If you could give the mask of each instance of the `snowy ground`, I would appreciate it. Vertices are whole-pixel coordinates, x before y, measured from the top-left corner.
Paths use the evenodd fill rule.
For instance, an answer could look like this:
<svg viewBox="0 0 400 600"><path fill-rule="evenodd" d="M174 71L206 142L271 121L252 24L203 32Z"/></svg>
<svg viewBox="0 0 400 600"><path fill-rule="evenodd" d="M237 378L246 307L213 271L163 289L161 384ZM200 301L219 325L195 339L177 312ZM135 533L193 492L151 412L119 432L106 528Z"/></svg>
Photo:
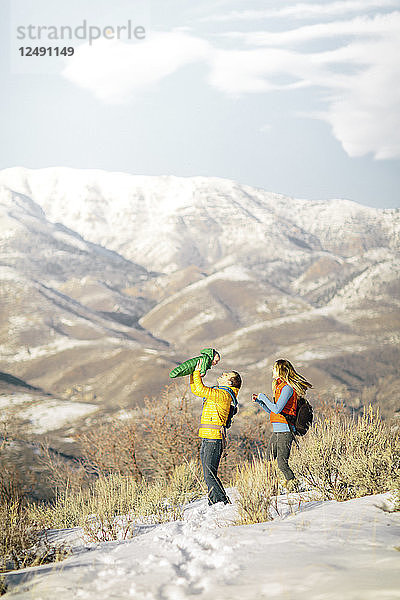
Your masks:
<svg viewBox="0 0 400 600"><path fill-rule="evenodd" d="M67 540L74 548L74 554L64 562L8 574L9 591L6 597L21 600L99 600L133 598L137 600L181 600L192 598L203 600L256 600L260 599L315 600L385 600L400 599L400 513L389 513L390 493L340 503L311 501L299 503L297 496L279 498L281 514L274 521L250 526L232 526L236 513L235 505L208 508L204 499L193 503L186 508L184 520L160 525L141 526L133 540L97 544L85 544L79 529L51 532L54 538Z"/></svg>
<svg viewBox="0 0 400 600"><path fill-rule="evenodd" d="M0 395L0 410L3 417L17 417L29 423L29 429L31 433L40 434L50 432L71 424L76 420L81 419L89 415L98 410L98 406L94 404L84 402L72 401L62 399L32 396L30 393L15 394Z"/></svg>

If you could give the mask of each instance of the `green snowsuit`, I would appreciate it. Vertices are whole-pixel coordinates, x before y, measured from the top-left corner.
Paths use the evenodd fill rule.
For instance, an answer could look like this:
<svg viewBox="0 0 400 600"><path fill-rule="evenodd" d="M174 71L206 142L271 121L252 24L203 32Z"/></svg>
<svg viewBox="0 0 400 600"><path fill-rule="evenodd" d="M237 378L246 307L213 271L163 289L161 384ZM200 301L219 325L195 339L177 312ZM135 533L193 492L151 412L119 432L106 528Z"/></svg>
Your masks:
<svg viewBox="0 0 400 600"><path fill-rule="evenodd" d="M203 377L207 370L211 367L216 351L210 347L205 349L201 350L201 355L187 360L180 364L176 367L170 372L169 377L172 378L189 375L193 373L196 365L199 360L203 361L201 362L201 374Z"/></svg>

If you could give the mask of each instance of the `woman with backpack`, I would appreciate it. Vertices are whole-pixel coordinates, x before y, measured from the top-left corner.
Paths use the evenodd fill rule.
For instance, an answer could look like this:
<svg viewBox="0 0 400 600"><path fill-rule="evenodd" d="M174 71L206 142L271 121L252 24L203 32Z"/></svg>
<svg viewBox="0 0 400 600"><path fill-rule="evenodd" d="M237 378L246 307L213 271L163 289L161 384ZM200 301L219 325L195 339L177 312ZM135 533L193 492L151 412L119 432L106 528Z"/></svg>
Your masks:
<svg viewBox="0 0 400 600"><path fill-rule="evenodd" d="M278 467L285 477L288 489L295 489L296 485L295 476L288 463L292 443L294 438L294 434L289 423L296 415L296 411L298 399L305 394L308 388L313 387L304 377L297 372L289 361L284 359L279 359L273 364L272 380L273 402L263 393L252 395L253 401L259 404L269 414L273 430L268 449L268 453L273 459L277 459Z"/></svg>

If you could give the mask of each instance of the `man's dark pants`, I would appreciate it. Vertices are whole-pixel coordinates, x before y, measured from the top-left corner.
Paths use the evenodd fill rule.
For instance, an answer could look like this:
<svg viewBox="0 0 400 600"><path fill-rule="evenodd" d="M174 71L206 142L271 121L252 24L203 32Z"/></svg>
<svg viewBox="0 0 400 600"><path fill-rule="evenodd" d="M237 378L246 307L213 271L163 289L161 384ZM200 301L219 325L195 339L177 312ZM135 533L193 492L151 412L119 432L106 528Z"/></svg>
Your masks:
<svg viewBox="0 0 400 600"><path fill-rule="evenodd" d="M273 432L270 440L268 450L268 455L277 460L278 467L284 475L287 481L289 481L295 478L294 474L288 463L293 437L292 432Z"/></svg>
<svg viewBox="0 0 400 600"><path fill-rule="evenodd" d="M218 439L215 440L203 438L200 451L200 457L202 465L205 482L208 488L208 504L211 505L220 502L229 503L230 501L220 480L217 475L218 468L223 450L222 440Z"/></svg>

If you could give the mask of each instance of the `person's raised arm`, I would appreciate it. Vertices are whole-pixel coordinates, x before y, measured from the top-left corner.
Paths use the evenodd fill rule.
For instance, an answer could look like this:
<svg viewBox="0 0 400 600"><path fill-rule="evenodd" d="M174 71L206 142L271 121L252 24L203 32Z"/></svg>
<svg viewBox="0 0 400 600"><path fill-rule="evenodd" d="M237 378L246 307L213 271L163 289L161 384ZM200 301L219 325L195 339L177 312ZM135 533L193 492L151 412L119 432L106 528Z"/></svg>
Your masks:
<svg viewBox="0 0 400 600"><path fill-rule="evenodd" d="M198 396L208 398L216 396L216 390L204 385L202 381L200 370L203 361L199 360L196 365L194 372L191 376L190 381L191 389L192 393Z"/></svg>
<svg viewBox="0 0 400 600"><path fill-rule="evenodd" d="M293 389L290 385L285 385L282 389L279 397L277 403L273 403L264 393L260 393L254 401L258 403L266 412L272 412L276 414L281 413L286 404L293 393Z"/></svg>
<svg viewBox="0 0 400 600"><path fill-rule="evenodd" d="M266 404L263 399L264 398L268 399L266 395L262 393L258 394L252 394L252 399L255 403L259 404L259 406L269 414L270 414L271 411Z"/></svg>

